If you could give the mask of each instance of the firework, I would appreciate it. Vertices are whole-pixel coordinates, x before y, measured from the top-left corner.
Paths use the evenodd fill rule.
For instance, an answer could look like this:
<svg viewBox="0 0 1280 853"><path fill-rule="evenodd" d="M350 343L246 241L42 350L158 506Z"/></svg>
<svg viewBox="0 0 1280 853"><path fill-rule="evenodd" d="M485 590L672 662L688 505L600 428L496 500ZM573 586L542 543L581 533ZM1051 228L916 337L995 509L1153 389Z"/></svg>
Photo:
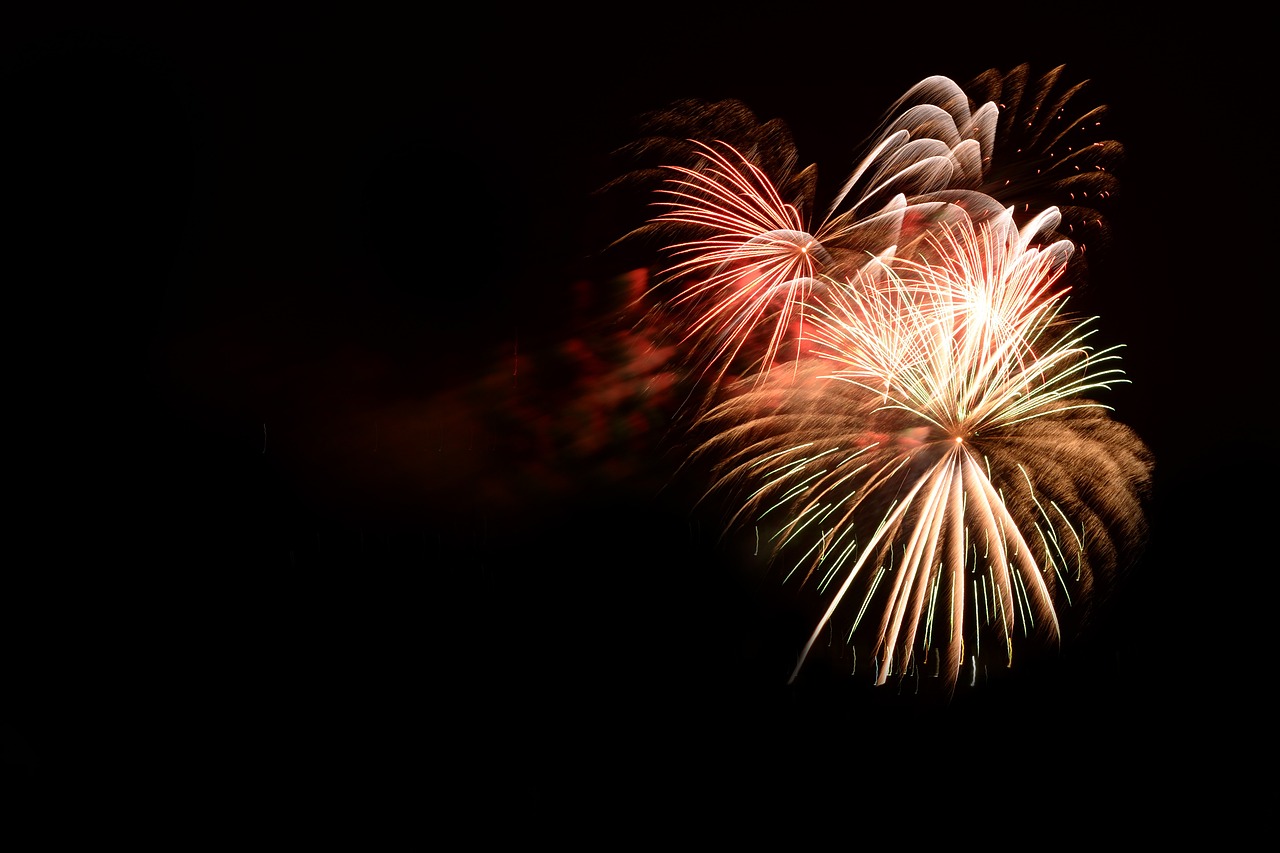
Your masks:
<svg viewBox="0 0 1280 853"><path fill-rule="evenodd" d="M1058 236L1071 239L1079 251L1072 270L1084 282L1084 250L1107 245L1111 231L1100 207L1116 194L1119 185L1112 168L1123 160L1124 146L1105 134L1106 104L1082 104L1080 95L1088 89L1088 81L1071 82L1061 65L1036 78L1024 64L1004 74L992 68L977 77L965 87L975 97L999 105L998 121L992 132L990 156L977 189L999 199L1020 217L1031 217L1038 208L1051 203L1061 216Z"/></svg>
<svg viewBox="0 0 1280 853"><path fill-rule="evenodd" d="M659 182L654 203L661 211L618 241L656 240L667 262L655 278L655 294L646 295L662 307L689 369L701 379L710 399L723 384L747 376L762 382L775 367L804 357L807 304L833 280L847 282L895 255L910 255L936 230L961 220L982 221L1025 203L1018 174L1033 175L1036 190L1059 189L1073 197L1093 186L1096 197L1104 196L1111 177L1102 167L1080 176L1080 154L1054 160L1062 135L1046 139L1044 129L1005 122L994 100L976 106L951 79L935 75L915 85L893 105L821 217L816 216L817 166L800 167L791 135L778 120L760 123L741 102L681 102L648 118L645 140L624 150L634 159L661 158L658 166L635 168L613 184ZM1023 75L985 76L974 84L995 95L1008 90L1020 94ZM1032 139L1008 164L994 171L997 150L1016 146L1026 135ZM1040 158L1073 172L1071 177L1040 177ZM1069 207L1075 220L1101 222L1100 216L1079 204ZM1096 144L1087 150L1094 165L1119 146ZM1060 117L1070 99L1054 104ZM1042 101L1052 87L1041 87Z"/></svg>
<svg viewBox="0 0 1280 853"><path fill-rule="evenodd" d="M799 168L790 136L778 122L761 124L737 101L712 106L686 102L653 123L661 131L695 133L681 141L659 132L639 149L683 158L662 168L656 215L626 237L661 237L666 264L652 293L705 393L692 421L694 460L708 463L713 477L707 496L731 498L730 526L749 525L767 532L787 577L814 584L823 598L820 616L797 658L794 681L819 638L839 620L846 643L873 665L877 684L912 670L934 673L950 688L994 656L1011 666L1016 643L1060 641L1064 611L1083 619L1100 584L1112 580L1143 540L1152 458L1140 438L1091 397L1124 381L1116 349L1092 346L1094 318L1075 318L1065 310L1082 252L1082 234L1105 234L1102 217L1090 204L1109 195L1115 181L1103 164L1120 150L1115 143L1083 140L1096 129L1097 110L1063 120L1081 86L1059 89L1061 68L1031 84L1025 66L1008 74L988 73L972 83L977 101L947 77L926 77L895 103L820 220L814 218L815 167ZM1034 208L1030 200L1057 196L1072 203Z"/></svg>
<svg viewBox="0 0 1280 853"><path fill-rule="evenodd" d="M734 520L772 529L776 555L789 559L790 575L816 584L828 603L803 648L793 678L837 611L849 611L846 640L874 663L878 684L918 664L953 686L966 664L974 670L993 648L1010 664L1015 639L1058 641L1060 608L1074 605L1082 616L1097 580L1115 574L1122 556L1142 538L1142 500L1149 483L1150 455L1132 431L1110 419L1106 408L1084 395L1122 381L1114 350L1090 348L1090 321L1066 321L1064 292L1054 288L1070 253L1070 243L1034 248L1008 218L948 229L931 239L934 261L896 261L879 277L829 291L825 306L813 308L814 354L796 374L740 390L706 414L701 425L712 432L696 455L713 460L713 492L743 497Z"/></svg>

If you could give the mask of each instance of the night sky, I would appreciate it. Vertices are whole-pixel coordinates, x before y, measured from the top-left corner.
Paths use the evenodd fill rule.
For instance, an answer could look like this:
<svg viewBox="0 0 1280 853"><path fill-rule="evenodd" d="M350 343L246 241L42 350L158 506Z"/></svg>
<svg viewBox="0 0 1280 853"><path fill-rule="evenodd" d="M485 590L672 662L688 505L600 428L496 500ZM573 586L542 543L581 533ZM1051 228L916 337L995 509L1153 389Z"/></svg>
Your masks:
<svg viewBox="0 0 1280 853"><path fill-rule="evenodd" d="M393 788L429 779L534 781L549 769L616 783L656 768L681 776L843 767L849 785L862 765L933 781L953 762L1000 777L1094 778L1117 791L1143 787L1190 801L1259 730L1256 694L1270 681L1260 569L1266 569L1256 483L1267 478L1264 357L1249 329L1266 310L1264 223L1236 205L1248 159L1244 50L1220 61L1218 25L1110 23L1069 11L1003 22L823 18L710 18L639 6L615 23L573 24L537 13L461 12L460 17L85 13L27 19L3 32L8 141L9 455L16 470L0 613L5 681L3 745L34 785L126 773L252 786L368 775ZM809 624L786 593L743 567L696 512L653 426L587 451L564 384L566 340L587 347L611 333L626 260L601 253L624 217L592 195L617 168L609 153L632 138L635 117L681 98L736 98L791 127L801 159L836 181L890 102L925 75L944 74L960 81L1027 61L1038 72L1062 63L1110 108L1109 132L1126 146L1109 247L1077 299L1108 343L1123 343L1127 378L1106 401L1156 454L1151 540L1090 631L1056 657L940 705L830 674L788 688L784 680Z"/></svg>

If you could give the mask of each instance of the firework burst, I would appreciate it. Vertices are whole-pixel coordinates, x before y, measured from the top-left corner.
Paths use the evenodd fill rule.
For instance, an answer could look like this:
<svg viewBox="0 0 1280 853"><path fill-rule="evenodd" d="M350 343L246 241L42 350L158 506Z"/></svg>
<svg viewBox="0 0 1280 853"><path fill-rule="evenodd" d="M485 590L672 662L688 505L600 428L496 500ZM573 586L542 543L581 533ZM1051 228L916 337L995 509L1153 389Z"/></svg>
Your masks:
<svg viewBox="0 0 1280 853"><path fill-rule="evenodd" d="M706 496L730 499L729 526L749 525L770 534L776 563L821 594L821 615L796 658L794 681L821 635L838 623L857 660L872 661L876 684L912 671L936 674L949 689L994 658L1012 666L1017 643L1058 644L1067 612L1080 624L1103 583L1110 582L1143 544L1152 459L1141 439L1092 398L1124 381L1116 348L1094 348L1092 321L1066 313L1071 281L1077 281L1083 233L1104 234L1103 218L1090 204L1111 194L1114 179L1104 165L1119 145L1085 140L1101 110L1068 113L1081 86L1061 88L1061 68L1032 82L1025 66L1005 75L992 71L971 83L976 99L947 77L926 77L894 104L821 218L814 217L815 168L800 169L790 135L779 122L759 124L742 104L685 102L653 120L658 132L636 150L679 158L659 168L629 172L628 180L662 178L655 193L659 212L623 239L656 238L667 262L650 293L703 394L691 420L694 461L708 464L713 477ZM1032 200L1056 197L1070 204L1033 207Z"/></svg>
<svg viewBox="0 0 1280 853"><path fill-rule="evenodd" d="M1083 615L1097 580L1113 575L1123 554L1142 539L1142 499L1149 481L1149 456L1136 436L1085 395L1122 381L1114 350L1091 349L1089 322L1064 318L1065 293L1054 287L1071 253L1069 242L1035 248L1009 218L944 230L932 238L930 261L895 260L880 276L829 290L826 304L813 307L814 355L799 372L735 393L706 414L701 425L712 433L695 456L713 459L713 492L740 498L735 522L767 526L791 576L816 583L827 604L799 656L793 678L836 613L848 611L846 640L874 663L877 683L921 665L953 687L966 664L976 670L994 648L1010 665L1015 637L1055 642L1061 634L1058 611L1079 601L1076 617Z"/></svg>
<svg viewBox="0 0 1280 853"><path fill-rule="evenodd" d="M1019 175L1038 192L1063 189L1073 197L1091 185L1100 199L1106 192L1097 182L1112 179L1101 167L1087 175L1043 177L1040 160L1078 171L1080 162L1053 159L1063 134L1046 139L1044 129L1004 119L995 101L974 102L951 79L935 75L916 84L893 105L821 216L816 215L817 166L801 167L791 135L778 120L761 123L740 101L682 102L647 118L648 136L623 152L637 161L659 161L633 169L610 185L655 186L657 213L618 242L650 241L667 260L647 297L657 304L690 369L713 399L721 384L746 376L762 382L774 368L804 357L807 304L833 280L847 282L879 266L886 257L913 254L934 231L960 221L984 221L1021 204L1023 221L1034 222ZM995 95L1011 90L1021 98L1023 75L983 76L975 85ZM1024 136L1031 139L996 170L997 152L1020 144ZM1078 204L1070 209L1075 220L1102 221ZM1118 146L1088 148L1095 164ZM1059 118L1071 99L1065 96L1053 105ZM1038 106L1054 88L1043 84Z"/></svg>

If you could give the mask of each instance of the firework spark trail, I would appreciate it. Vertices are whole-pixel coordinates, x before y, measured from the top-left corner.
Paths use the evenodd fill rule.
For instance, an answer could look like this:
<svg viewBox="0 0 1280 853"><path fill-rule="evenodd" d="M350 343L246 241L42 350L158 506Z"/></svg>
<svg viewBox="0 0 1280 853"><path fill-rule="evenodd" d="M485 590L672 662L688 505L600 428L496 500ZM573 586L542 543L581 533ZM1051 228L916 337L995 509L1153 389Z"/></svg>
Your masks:
<svg viewBox="0 0 1280 853"><path fill-rule="evenodd" d="M1070 202L1066 232L1098 216L1081 203L1092 187L1096 199L1111 192L1113 177L1100 167L1086 174L1078 167L1086 156L1094 163L1117 147L1100 143L1056 159L1056 148L1098 112L1055 126L1081 87L1059 90L1060 68L1037 80L1034 93L1024 67L1007 75L986 74L973 84L990 98L973 102L960 86L942 76L925 78L888 111L865 155L836 194L820 224L811 225L813 168L797 172L789 136L775 124L754 133L740 111L731 111L737 134L752 141L746 152L717 137L687 140L692 165L665 167L662 210L642 231L674 237L664 251L675 259L651 294L665 287L669 320L689 358L693 376L708 387L692 423L694 460L711 464L712 483L705 497L729 497L728 528L749 523L772 531L773 558L790 565L786 577L815 580L825 604L790 677L796 679L824 629L848 610L851 616L846 642L875 661L877 684L934 659L943 683L952 691L963 668L997 651L1012 666L1015 638L1057 644L1066 606L1082 618L1099 580L1110 580L1145 540L1144 503L1150 489L1151 453L1132 430L1110 419L1109 409L1088 396L1126 381L1116 362L1118 348L1094 350L1092 319L1067 315L1068 273L1077 269L1079 241L1062 234L1063 210L1053 204L1034 211L1010 175L1032 175L1031 188L1065 192ZM765 164L778 168L783 183L775 185ZM1004 152L1016 163L1004 169L995 156Z"/></svg>
<svg viewBox="0 0 1280 853"><path fill-rule="evenodd" d="M1049 197L1062 214L1062 232L1083 251L1089 246L1106 244L1110 237L1108 226L1097 206L1117 193L1118 183L1110 168L1124 158L1124 146L1100 133L1108 108L1097 103L1082 107L1079 95L1087 89L1088 81L1069 82L1061 65L1033 79L1029 67L1023 64L1004 74L993 68L976 77L967 87L977 98L1001 105L991 149L991 158L978 189L1001 199L1003 203L1021 212L1031 211ZM1083 272L1083 263L1077 260L1077 267Z"/></svg>
<svg viewBox="0 0 1280 853"><path fill-rule="evenodd" d="M770 366L777 359L793 315L801 313L809 290L820 283L815 276L832 261L818 238L808 234L797 208L783 201L760 170L743 160L741 168L708 146L707 156L715 167L705 171L673 167L684 178L671 180L672 187L663 191L675 199L664 204L670 208L658 221L705 227L714 235L706 239L674 245L673 254L692 256L666 269L667 275L695 275L694 283L673 301L677 305L711 296L706 310L691 323L686 338L707 334L710 329L715 342L710 361L721 363L718 381L753 331L775 309L778 316L767 343L762 363Z"/></svg>

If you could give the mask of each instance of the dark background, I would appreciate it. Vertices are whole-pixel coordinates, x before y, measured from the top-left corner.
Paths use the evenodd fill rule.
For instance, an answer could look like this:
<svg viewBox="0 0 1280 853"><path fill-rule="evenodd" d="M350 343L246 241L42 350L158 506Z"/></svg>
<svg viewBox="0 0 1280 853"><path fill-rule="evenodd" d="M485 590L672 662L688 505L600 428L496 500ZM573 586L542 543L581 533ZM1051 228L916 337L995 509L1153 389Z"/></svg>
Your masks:
<svg viewBox="0 0 1280 853"><path fill-rule="evenodd" d="M367 777L398 791L432 780L519 786L568 773L590 791L659 771L677 784L735 768L741 779L843 768L842 781L900 770L928 781L956 764L1010 782L1022 775L1148 790L1198 803L1259 734L1270 607L1260 592L1268 534L1255 519L1266 492L1269 385L1252 377L1267 365L1252 328L1268 304L1266 213L1249 213L1251 59L1234 22L1127 21L1065 8L1026 17L821 14L723 17L686 8L630 7L608 23L559 13L490 9L447 16L110 12L28 15L4 28L10 468L9 555L2 578L3 743L16 771L49 786L130 774L263 791ZM929 73L961 80L1023 62L1089 80L1125 149L1112 250L1095 264L1080 302L1109 342L1123 342L1128 379L1108 402L1151 446L1157 460L1151 543L1089 635L1043 665L938 706L835 678L784 686L802 621L717 545L678 488L662 488L670 459L629 449L616 468L591 460L541 459L485 418L504 398L480 381L537 362L593 323L581 297L623 270L598 254L614 223L591 199L638 114L684 97L736 99L791 126L802 158L837 179L891 100Z"/></svg>

